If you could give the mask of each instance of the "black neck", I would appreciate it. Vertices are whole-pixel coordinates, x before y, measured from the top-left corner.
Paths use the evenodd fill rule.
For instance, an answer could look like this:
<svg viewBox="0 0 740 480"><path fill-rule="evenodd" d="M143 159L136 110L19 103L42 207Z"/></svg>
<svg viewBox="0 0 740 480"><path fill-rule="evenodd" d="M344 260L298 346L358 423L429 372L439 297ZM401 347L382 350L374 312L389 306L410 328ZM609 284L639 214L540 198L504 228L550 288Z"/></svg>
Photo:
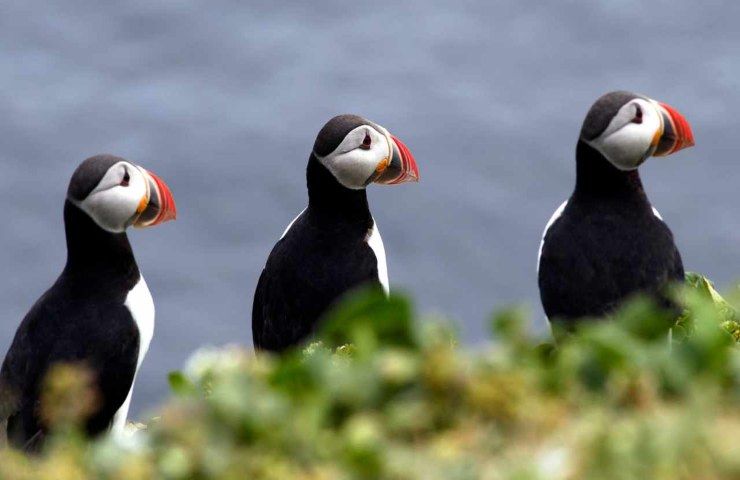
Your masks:
<svg viewBox="0 0 740 480"><path fill-rule="evenodd" d="M337 180L319 161L312 153L307 168L307 181L309 201L309 212L320 220L334 223L355 224L366 226L373 220L369 208L365 189L355 190L344 187Z"/></svg>
<svg viewBox="0 0 740 480"><path fill-rule="evenodd" d="M595 197L621 200L630 199L640 202L648 203L637 169L629 171L623 171L616 168L599 152L579 139L576 154L577 171L574 197Z"/></svg>
<svg viewBox="0 0 740 480"><path fill-rule="evenodd" d="M139 280L139 271L129 242L126 233L111 233L102 229L93 221L91 217L67 200L64 209L64 215L68 257L64 272L68 275L79 277L91 278L98 282L122 282L127 286L131 287Z"/></svg>

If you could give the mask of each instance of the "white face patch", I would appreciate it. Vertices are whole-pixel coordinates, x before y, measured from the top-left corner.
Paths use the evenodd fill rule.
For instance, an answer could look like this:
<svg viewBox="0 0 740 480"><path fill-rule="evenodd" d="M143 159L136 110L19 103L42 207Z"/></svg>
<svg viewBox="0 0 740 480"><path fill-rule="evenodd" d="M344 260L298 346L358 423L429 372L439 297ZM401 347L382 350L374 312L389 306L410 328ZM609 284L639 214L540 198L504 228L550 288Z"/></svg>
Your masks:
<svg viewBox="0 0 740 480"><path fill-rule="evenodd" d="M382 132L370 125L362 125L349 132L337 148L332 152L324 157L316 156L319 160L334 176L344 187L352 189L363 189L378 167L384 159L390 160L392 153L390 134L381 127Z"/></svg>
<svg viewBox="0 0 740 480"><path fill-rule="evenodd" d="M633 170L645 161L654 151L653 143L656 136L662 134L663 128L662 117L656 104L652 101L637 98L624 105L612 119L605 131L597 138L588 142L591 146L597 150L611 163L617 168L624 171ZM637 122L638 117L641 121Z"/></svg>
<svg viewBox="0 0 740 480"><path fill-rule="evenodd" d="M147 181L139 167L127 162L119 162L110 167L93 191L82 201L70 200L91 217L101 228L112 233L121 233L128 227L135 218L141 201L147 194Z"/></svg>

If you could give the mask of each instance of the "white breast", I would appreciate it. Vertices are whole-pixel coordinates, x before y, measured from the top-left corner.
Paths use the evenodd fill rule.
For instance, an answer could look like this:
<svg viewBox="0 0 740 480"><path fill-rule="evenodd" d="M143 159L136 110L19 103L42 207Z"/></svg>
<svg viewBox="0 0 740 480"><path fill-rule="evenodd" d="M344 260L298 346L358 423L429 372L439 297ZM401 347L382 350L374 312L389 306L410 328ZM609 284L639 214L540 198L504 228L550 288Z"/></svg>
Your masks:
<svg viewBox="0 0 740 480"><path fill-rule="evenodd" d="M137 361L137 372L147 352L154 333L155 311L153 300L143 276L128 294L124 304L128 309L139 330L139 351ZM127 397L115 415L112 424L112 430L116 433L123 433L125 426L133 389L133 381ZM133 379L135 383L136 373Z"/></svg>
<svg viewBox="0 0 740 480"><path fill-rule="evenodd" d="M154 333L155 311L153 300L145 280L142 276L137 284L129 293L124 304L129 310L139 330L140 343L137 364L137 369L141 364L147 352Z"/></svg>
<svg viewBox="0 0 740 480"><path fill-rule="evenodd" d="M566 200L558 207L547 223L544 229L541 240L538 253L537 266L537 273L539 270L540 262L545 240L546 235L548 231L555 222L562 214L567 205L568 201Z"/></svg>
<svg viewBox="0 0 740 480"><path fill-rule="evenodd" d="M389 293L389 284L386 257L383 242L380 233L373 218L373 225L368 234L366 241L375 254L377 261L377 268L379 280L387 296Z"/></svg>

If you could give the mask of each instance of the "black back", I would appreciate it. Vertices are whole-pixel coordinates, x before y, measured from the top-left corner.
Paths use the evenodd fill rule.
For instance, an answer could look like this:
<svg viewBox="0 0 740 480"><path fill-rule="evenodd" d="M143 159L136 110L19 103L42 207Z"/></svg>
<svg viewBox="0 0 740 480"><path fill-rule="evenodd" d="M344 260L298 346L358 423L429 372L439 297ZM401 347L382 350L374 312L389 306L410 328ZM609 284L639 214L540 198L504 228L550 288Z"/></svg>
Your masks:
<svg viewBox="0 0 740 480"><path fill-rule="evenodd" d="M50 367L57 362L82 362L95 373L100 401L97 410L87 421L86 429L89 434L97 434L108 428L115 413L123 403L133 382L139 347L139 331L124 303L127 293L141 279L126 233L112 234L100 229L89 216L67 200L64 210L68 255L66 266L54 285L42 295L22 320L0 370L0 419L8 419L8 438L18 448L37 449L48 429L39 416L40 388Z"/></svg>
<svg viewBox="0 0 740 480"><path fill-rule="evenodd" d="M684 273L681 257L674 243L671 231L663 221L656 217L645 193L637 170L625 172L614 167L598 152L580 140L577 147L577 178L575 190L561 216L551 226L546 233L540 261L538 278L541 298L546 314L551 321L561 321L567 325L582 317L602 316L611 312L626 298L639 291L654 295L664 304L669 305L661 293L668 283L683 281Z"/></svg>
<svg viewBox="0 0 740 480"><path fill-rule="evenodd" d="M312 153L307 170L309 206L272 250L258 283L254 298L252 317L252 328L255 347L263 350L282 351L303 341L313 333L322 314L343 294L353 288L366 283L379 283L376 256L366 241L373 222L369 209L365 190L353 190L343 187ZM319 150L325 154L331 152L339 142L332 147L330 141Z"/></svg>

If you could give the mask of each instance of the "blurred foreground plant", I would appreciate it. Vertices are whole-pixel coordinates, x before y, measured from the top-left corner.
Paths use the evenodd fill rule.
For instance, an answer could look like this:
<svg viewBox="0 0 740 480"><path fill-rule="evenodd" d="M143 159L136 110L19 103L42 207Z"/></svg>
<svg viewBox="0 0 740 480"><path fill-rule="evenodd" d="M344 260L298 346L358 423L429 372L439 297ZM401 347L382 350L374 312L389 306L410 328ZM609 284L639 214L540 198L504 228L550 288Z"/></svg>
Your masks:
<svg viewBox="0 0 740 480"><path fill-rule="evenodd" d="M158 420L130 438L110 437L88 444L62 431L43 456L30 460L10 450L0 451L0 478L205 479L655 479L740 478L740 353L726 324L734 299L719 305L700 282L681 292L687 308L669 344L665 315L644 300L636 299L607 321L587 325L555 346L533 335L521 310L507 310L496 315L492 323L497 342L477 351L459 348L450 327L436 322L418 322L408 299L397 295L385 300L380 291L356 292L327 317L323 334L311 345L278 358L233 347L201 350L192 356L183 371L170 374L173 396L158 413Z"/></svg>

